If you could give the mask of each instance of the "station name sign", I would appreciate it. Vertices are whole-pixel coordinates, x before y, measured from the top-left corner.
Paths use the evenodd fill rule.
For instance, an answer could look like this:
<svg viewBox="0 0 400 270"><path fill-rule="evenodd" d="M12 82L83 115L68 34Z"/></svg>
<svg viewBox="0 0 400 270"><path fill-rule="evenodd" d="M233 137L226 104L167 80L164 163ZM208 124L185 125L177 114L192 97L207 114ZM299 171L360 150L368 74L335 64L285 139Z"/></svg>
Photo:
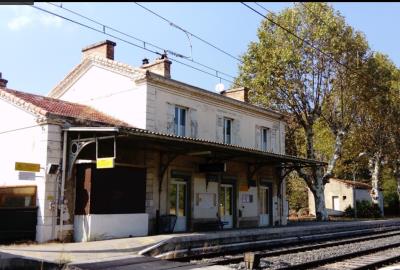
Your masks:
<svg viewBox="0 0 400 270"><path fill-rule="evenodd" d="M199 164L199 172L226 172L226 163L207 163L205 164Z"/></svg>

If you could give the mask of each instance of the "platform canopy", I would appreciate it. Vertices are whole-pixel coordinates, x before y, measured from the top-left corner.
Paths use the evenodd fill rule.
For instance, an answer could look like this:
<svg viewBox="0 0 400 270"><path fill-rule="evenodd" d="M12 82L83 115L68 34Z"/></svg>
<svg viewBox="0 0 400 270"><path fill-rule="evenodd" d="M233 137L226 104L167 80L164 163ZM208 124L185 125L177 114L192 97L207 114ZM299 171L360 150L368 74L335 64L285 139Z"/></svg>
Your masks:
<svg viewBox="0 0 400 270"><path fill-rule="evenodd" d="M315 167L328 165L321 161L263 151L256 149L235 145L227 144L201 139L173 135L154 132L148 130L136 128L116 127L109 128L105 127L74 127L65 129L74 133L79 133L79 138L83 140L106 137L115 136L119 143L133 146L137 149L148 150L155 150L166 154L177 155L184 155L195 156L217 160L245 162L251 164L269 165L277 167L287 168L300 167Z"/></svg>
<svg viewBox="0 0 400 270"><path fill-rule="evenodd" d="M159 151L185 155L204 157L216 160L227 160L252 163L253 164L262 164L280 167L305 167L324 166L328 164L325 162L288 155L284 155L236 145L227 144L201 139L191 138L153 132L142 129L131 128L129 129L119 129L119 137L131 141L139 147L146 149L154 149Z"/></svg>

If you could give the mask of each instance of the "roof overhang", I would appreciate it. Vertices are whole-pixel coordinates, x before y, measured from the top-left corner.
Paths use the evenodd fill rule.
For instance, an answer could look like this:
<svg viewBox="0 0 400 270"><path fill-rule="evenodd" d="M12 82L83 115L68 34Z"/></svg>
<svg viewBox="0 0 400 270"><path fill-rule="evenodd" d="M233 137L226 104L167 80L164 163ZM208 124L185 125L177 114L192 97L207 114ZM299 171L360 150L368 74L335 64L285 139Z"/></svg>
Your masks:
<svg viewBox="0 0 400 270"><path fill-rule="evenodd" d="M269 164L278 167L285 167L289 168L298 167L310 167L327 166L326 162L311 159L307 159L288 155L284 155L235 145L231 145L200 139L191 138L153 132L147 130L134 128L127 129L125 128L120 128L119 135L131 139L135 139L142 147L156 148L161 151L177 153L178 154L194 156L207 157L215 159L221 159L241 161L250 163L265 164Z"/></svg>

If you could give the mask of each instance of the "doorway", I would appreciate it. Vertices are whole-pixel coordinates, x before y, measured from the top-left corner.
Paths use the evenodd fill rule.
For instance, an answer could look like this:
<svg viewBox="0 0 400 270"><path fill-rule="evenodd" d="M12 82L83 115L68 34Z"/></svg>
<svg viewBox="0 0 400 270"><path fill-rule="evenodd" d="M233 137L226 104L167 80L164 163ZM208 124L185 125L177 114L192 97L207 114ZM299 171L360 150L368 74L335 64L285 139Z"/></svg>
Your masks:
<svg viewBox="0 0 400 270"><path fill-rule="evenodd" d="M260 209L259 220L259 225L262 226L266 226L270 225L269 215L270 209L269 201L270 195L270 191L269 187L264 186L260 186L259 197L259 205Z"/></svg>
<svg viewBox="0 0 400 270"><path fill-rule="evenodd" d="M332 202L333 210L338 211L340 211L339 198L339 196L332 196Z"/></svg>
<svg viewBox="0 0 400 270"><path fill-rule="evenodd" d="M170 183L169 202L169 214L176 215L177 219L174 228L174 232L182 232L187 230L187 214L188 210L187 189L187 182L183 180L185 179L173 178Z"/></svg>
<svg viewBox="0 0 400 270"><path fill-rule="evenodd" d="M233 185L229 184L222 184L220 185L219 198L219 215L221 219L221 221L226 223L226 225L224 225L224 228L232 228L233 226Z"/></svg>

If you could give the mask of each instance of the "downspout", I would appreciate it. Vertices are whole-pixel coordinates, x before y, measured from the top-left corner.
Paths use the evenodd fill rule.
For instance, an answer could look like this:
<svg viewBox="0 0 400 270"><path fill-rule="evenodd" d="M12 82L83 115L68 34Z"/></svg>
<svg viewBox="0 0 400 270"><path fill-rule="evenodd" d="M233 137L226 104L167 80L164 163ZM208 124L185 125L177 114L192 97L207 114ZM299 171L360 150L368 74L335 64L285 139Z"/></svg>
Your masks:
<svg viewBox="0 0 400 270"><path fill-rule="evenodd" d="M67 147L67 141L68 131L64 129L63 142L63 148L62 167L62 177L61 181L60 198L59 204L60 208L60 222L59 239L62 240L63 231L64 207L64 192L66 175L66 171Z"/></svg>

